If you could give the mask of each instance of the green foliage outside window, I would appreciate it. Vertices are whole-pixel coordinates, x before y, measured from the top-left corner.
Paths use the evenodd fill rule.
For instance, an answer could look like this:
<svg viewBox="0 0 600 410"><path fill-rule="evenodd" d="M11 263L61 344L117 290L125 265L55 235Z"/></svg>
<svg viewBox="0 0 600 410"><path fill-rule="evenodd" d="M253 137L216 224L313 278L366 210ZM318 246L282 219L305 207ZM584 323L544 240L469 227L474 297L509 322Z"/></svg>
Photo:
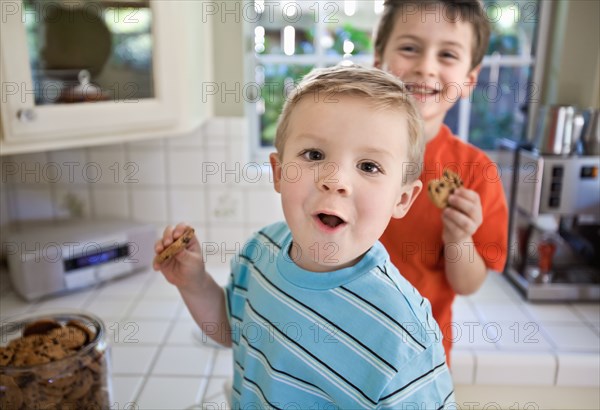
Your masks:
<svg viewBox="0 0 600 410"><path fill-rule="evenodd" d="M484 149L494 149L497 138L505 138L517 140L523 139L526 129L526 108L533 95L528 96L527 85L531 71L531 66L512 67L500 66L500 74L490 79L490 67L484 67L479 77L479 83L471 98L471 111L468 137L470 142ZM531 0L485 0L486 12L492 23L492 30L487 55L518 56L527 57L531 55L532 44L539 11L539 3ZM261 94L264 104L264 112L260 116L261 146L271 146L275 136L277 121L285 100L285 85L292 81L296 83L312 69L313 65L293 63L287 64L268 64L259 62L259 66L264 68L264 84L261 90ZM371 31L345 20L339 24L325 26L325 35L330 37L331 42L325 52L325 56L339 56L339 61L349 56L344 52L344 42L347 40L353 43L352 56L373 54ZM305 27L297 30L296 55L314 54L317 41L315 27ZM454 109L449 112L446 121L457 135L459 109ZM271 49L269 41L279 38L277 32L273 31L267 37L265 42L267 53Z"/></svg>
<svg viewBox="0 0 600 410"><path fill-rule="evenodd" d="M313 68L313 66L295 65L277 65L273 64L264 66L265 72L265 82L261 88L261 97L264 102L265 111L261 118L261 145L266 146L272 146L275 138L278 117L283 107L286 97L286 86L291 80L296 83Z"/></svg>

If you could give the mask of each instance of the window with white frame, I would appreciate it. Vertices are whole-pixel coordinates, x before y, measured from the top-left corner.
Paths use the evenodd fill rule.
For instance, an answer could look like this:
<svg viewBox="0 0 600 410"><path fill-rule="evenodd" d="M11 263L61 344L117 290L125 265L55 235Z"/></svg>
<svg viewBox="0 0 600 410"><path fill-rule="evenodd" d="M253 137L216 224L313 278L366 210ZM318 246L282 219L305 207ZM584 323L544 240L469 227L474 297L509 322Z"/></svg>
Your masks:
<svg viewBox="0 0 600 410"><path fill-rule="evenodd" d="M261 94L247 106L252 130L255 159L265 159L265 151L271 152L278 117L288 90L313 68L348 62L369 66L373 64L373 32L383 7L383 0L368 1L359 0L317 1L307 0L285 1L253 0L255 16L247 25L246 31L253 48L248 60L248 80L258 85ZM483 61L478 83L470 98L461 99L448 113L445 122L457 136L484 149L493 149L502 138L519 141L527 136L528 113L540 95L534 77L536 41L536 35L540 28L541 2L534 0L484 0L486 13L493 25L488 51ZM535 76L542 76L538 69Z"/></svg>

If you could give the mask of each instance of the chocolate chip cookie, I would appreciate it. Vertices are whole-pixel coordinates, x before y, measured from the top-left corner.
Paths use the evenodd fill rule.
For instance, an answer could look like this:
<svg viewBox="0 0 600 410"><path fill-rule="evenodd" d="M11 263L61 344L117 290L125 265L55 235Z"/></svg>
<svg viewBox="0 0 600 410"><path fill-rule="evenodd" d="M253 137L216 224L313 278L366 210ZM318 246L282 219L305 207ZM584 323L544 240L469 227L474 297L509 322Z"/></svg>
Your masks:
<svg viewBox="0 0 600 410"><path fill-rule="evenodd" d="M428 183L428 193L429 197L436 207L442 209L448 206L448 197L458 188L463 186L463 182L459 175L447 169L443 170L443 178L432 180Z"/></svg>
<svg viewBox="0 0 600 410"><path fill-rule="evenodd" d="M159 264L164 262L176 254L183 250L192 239L194 235L194 228L186 228L182 235L158 255L156 256L155 261Z"/></svg>

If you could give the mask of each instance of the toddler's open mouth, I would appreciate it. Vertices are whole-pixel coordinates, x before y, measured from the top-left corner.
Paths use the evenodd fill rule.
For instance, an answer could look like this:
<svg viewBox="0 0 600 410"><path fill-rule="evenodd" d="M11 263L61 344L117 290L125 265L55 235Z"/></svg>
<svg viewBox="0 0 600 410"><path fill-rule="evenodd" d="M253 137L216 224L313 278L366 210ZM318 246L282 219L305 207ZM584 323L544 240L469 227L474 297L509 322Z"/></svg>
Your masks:
<svg viewBox="0 0 600 410"><path fill-rule="evenodd" d="M344 220L336 215L328 214L324 213L320 213L316 215L317 217L321 222L323 224L330 228L337 228L337 227L346 223Z"/></svg>

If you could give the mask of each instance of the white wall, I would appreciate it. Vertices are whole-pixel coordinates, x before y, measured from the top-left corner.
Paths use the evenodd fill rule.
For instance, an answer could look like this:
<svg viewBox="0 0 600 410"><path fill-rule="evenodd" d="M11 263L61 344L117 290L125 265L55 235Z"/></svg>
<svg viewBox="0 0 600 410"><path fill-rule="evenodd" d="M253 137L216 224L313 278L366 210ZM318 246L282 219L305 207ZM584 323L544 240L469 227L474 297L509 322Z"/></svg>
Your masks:
<svg viewBox="0 0 600 410"><path fill-rule="evenodd" d="M557 0L552 3L553 12L547 57L545 63L545 77L542 90L542 100L544 104L569 104L581 107L592 107L600 108L599 96L600 92L600 1L580 0Z"/></svg>
<svg viewBox="0 0 600 410"><path fill-rule="evenodd" d="M43 218L64 218L70 215L66 199L73 196L81 207L83 217L109 217L124 218L153 223L157 228L157 235L168 224L186 221L195 227L202 241L214 243L221 251L234 250L236 246L241 247L250 234L266 224L283 219L279 195L273 190L269 172L260 164L248 163L246 123L242 117L219 117L209 121L200 129L186 137L168 138L146 142L1 157L2 174L0 184L0 223Z"/></svg>

